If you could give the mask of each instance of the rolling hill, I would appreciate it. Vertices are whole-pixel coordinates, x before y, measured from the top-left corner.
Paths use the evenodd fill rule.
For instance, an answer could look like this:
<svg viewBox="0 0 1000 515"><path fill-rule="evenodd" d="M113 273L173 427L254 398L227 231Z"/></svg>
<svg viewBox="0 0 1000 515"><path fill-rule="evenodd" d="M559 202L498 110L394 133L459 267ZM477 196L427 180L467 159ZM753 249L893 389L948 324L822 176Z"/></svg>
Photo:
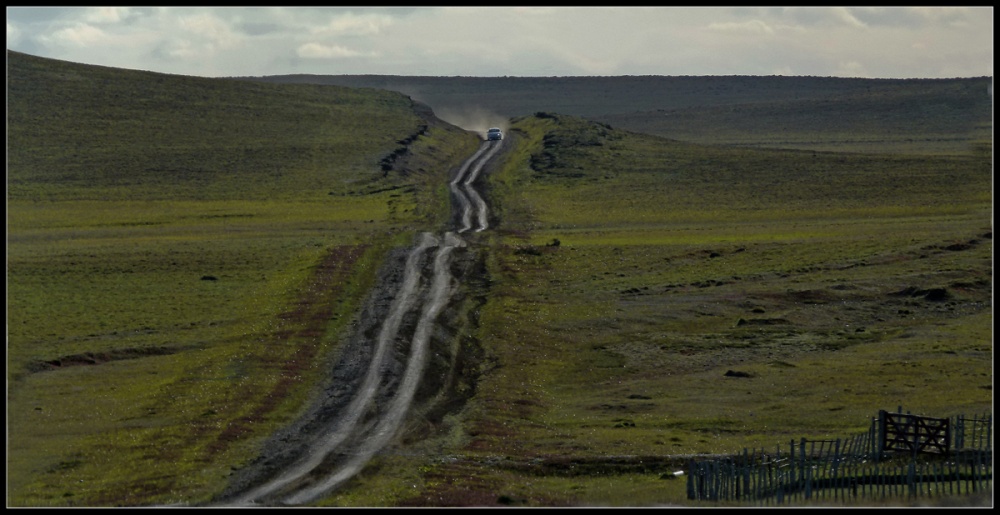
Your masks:
<svg viewBox="0 0 1000 515"><path fill-rule="evenodd" d="M442 117L459 123L467 112L492 112L508 118L527 115L540 111L574 115L626 129L685 141L742 146L879 153L969 154L992 145L992 78L918 79L867 79L818 77L748 76L517 77L484 78L470 77L424 77L345 75L288 75L243 78L272 83L327 84L398 91L428 104Z"/></svg>
<svg viewBox="0 0 1000 515"><path fill-rule="evenodd" d="M431 383L455 383L458 395L418 406L397 441L319 506L696 506L673 473L690 459L787 444L789 439L829 440L865 432L877 410L903 408L937 417L992 412L992 96L983 94L990 79L884 81L766 77L436 78L304 76L208 79L82 65L8 52L8 506L198 506L212 500L305 410L354 327L388 257L413 243L415 233L448 227L448 174L479 147L478 124L499 119L507 134L504 157L483 173L491 226L474 240L478 261L449 318L464 321L435 338L466 358L450 370L438 354Z"/></svg>
<svg viewBox="0 0 1000 515"><path fill-rule="evenodd" d="M414 231L436 229L448 220L447 172L479 144L477 136L439 121L421 106L396 93L325 86L256 84L81 65L8 51L7 281L8 506L119 506L204 498L223 487L228 469L257 455L257 445L299 411L337 349L337 335L348 331L386 254L410 243Z"/></svg>

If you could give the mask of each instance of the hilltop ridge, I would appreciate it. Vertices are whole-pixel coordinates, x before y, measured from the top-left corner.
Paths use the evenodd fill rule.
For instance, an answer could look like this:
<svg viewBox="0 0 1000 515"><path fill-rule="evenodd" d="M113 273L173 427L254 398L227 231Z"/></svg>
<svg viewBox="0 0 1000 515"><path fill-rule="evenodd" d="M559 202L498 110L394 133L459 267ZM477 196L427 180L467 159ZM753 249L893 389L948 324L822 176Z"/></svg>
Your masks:
<svg viewBox="0 0 1000 515"><path fill-rule="evenodd" d="M510 119L540 111L575 115L638 132L701 143L774 148L794 148L814 150L907 153L911 152L964 154L977 151L992 138L992 77L941 79L878 79L796 76L611 76L587 77L416 77L385 75L311 75L300 74L240 78L271 83L325 84L397 91L428 104L446 121L469 111L490 112Z"/></svg>

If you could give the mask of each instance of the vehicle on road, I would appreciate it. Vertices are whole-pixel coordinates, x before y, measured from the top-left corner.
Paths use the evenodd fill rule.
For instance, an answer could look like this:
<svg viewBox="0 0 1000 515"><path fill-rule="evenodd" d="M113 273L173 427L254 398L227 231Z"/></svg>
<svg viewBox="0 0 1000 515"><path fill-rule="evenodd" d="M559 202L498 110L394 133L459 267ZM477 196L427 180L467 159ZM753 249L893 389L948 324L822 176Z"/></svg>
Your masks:
<svg viewBox="0 0 1000 515"><path fill-rule="evenodd" d="M487 140L503 140L503 131L499 128L490 128L487 133Z"/></svg>

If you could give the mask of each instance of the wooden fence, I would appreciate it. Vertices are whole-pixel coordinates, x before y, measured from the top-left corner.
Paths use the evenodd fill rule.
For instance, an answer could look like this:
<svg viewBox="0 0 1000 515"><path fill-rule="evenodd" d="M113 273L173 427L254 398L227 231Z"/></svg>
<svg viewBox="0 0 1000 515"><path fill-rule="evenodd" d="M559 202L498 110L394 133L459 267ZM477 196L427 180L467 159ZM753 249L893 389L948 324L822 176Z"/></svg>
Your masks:
<svg viewBox="0 0 1000 515"><path fill-rule="evenodd" d="M992 414L976 417L968 418L963 415L954 418L952 422L953 431L953 448L958 450L967 449L979 449L992 450Z"/></svg>
<svg viewBox="0 0 1000 515"><path fill-rule="evenodd" d="M860 499L876 501L904 497L908 498L962 495L992 490L992 414L968 418L963 415L930 423L912 415L904 416L889 416L883 411L874 419L867 433L844 439L791 441L772 450L744 450L741 455L698 462L693 460L687 466L688 499L768 505L817 502L856 502ZM910 435L917 444L901 445L905 434ZM895 445L886 445L885 441L895 441ZM933 444L920 446L920 442Z"/></svg>

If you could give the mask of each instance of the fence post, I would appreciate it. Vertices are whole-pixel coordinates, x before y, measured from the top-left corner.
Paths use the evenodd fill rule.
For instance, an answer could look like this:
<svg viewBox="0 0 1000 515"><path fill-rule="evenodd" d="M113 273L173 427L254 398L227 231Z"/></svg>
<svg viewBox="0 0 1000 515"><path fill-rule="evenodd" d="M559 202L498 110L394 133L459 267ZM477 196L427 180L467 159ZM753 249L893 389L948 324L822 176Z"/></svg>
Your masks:
<svg viewBox="0 0 1000 515"><path fill-rule="evenodd" d="M723 500L724 484L722 474L724 467L724 463L716 460L715 465L715 474L713 475L714 479L712 500L717 501Z"/></svg>
<svg viewBox="0 0 1000 515"><path fill-rule="evenodd" d="M960 414L955 417L956 424L955 425L955 446L956 450L963 449L964 447L964 441L965 431L964 427L965 421L964 414Z"/></svg>
<svg viewBox="0 0 1000 515"><path fill-rule="evenodd" d="M957 461L955 465L956 471L956 476L957 492L960 496L964 487L966 495L969 493L969 485L966 483L962 484L967 480L963 476L963 469L966 468L968 458L964 458L963 461L959 462Z"/></svg>
<svg viewBox="0 0 1000 515"><path fill-rule="evenodd" d="M910 497L912 498L916 496L915 470L915 462L911 459L908 469L907 480L909 488L908 487Z"/></svg>
<svg viewBox="0 0 1000 515"><path fill-rule="evenodd" d="M975 456L972 462L972 492L976 494L979 490L980 484L979 485L980 477L980 464L983 462L981 454L977 452L974 456Z"/></svg>
<svg viewBox="0 0 1000 515"><path fill-rule="evenodd" d="M789 474L789 482L794 484L795 480L795 442L793 438L790 442L790 452L789 467L790 465Z"/></svg>
<svg viewBox="0 0 1000 515"><path fill-rule="evenodd" d="M776 498L777 503L779 506L782 505L783 501L783 490L782 483L779 479L779 481L777 485ZM779 470L779 477L780 479L780 472Z"/></svg>
<svg viewBox="0 0 1000 515"><path fill-rule="evenodd" d="M943 496L945 486L945 482L944 468L943 464L938 464L935 466L936 472L936 476L937 480L935 489L935 493L938 497Z"/></svg>
<svg viewBox="0 0 1000 515"><path fill-rule="evenodd" d="M840 452L841 447L840 446L840 442L841 444L840 438L836 438L838 439L834 443L834 470L836 471L839 466L839 463L841 459ZM845 443L846 445L846 440Z"/></svg>
<svg viewBox="0 0 1000 515"><path fill-rule="evenodd" d="M716 486L715 484L718 471L718 466L717 461L706 463L706 471L704 479L705 483L705 499L710 500L718 500L715 498Z"/></svg>
<svg viewBox="0 0 1000 515"><path fill-rule="evenodd" d="M876 480L878 484L878 490L880 493L880 497L884 498L886 495L886 479L885 474L883 474L878 466L876 466L873 471L875 475Z"/></svg>
<svg viewBox="0 0 1000 515"><path fill-rule="evenodd" d="M842 483L839 474L841 457L840 454L841 444L840 438L837 438L834 443L833 471L833 476L836 485ZM835 489L834 493L834 497L836 500L838 491Z"/></svg>
<svg viewBox="0 0 1000 515"><path fill-rule="evenodd" d="M803 438L799 447L799 454L801 461L799 464L799 475L805 480L806 486L806 499L809 499L810 488L812 480L812 476L811 469L806 461L806 439Z"/></svg>
<svg viewBox="0 0 1000 515"><path fill-rule="evenodd" d="M879 433L880 433L878 417L873 417L872 422L872 426L871 439L869 443L869 451L876 464L879 460Z"/></svg>
<svg viewBox="0 0 1000 515"><path fill-rule="evenodd" d="M956 460L952 461L946 463L951 470L949 477L948 486L950 495L955 495L955 486L960 479L958 476Z"/></svg>
<svg viewBox="0 0 1000 515"><path fill-rule="evenodd" d="M743 485L743 496L749 499L750 493L751 475L751 458L748 454L746 447L744 450L744 462Z"/></svg>
<svg viewBox="0 0 1000 515"><path fill-rule="evenodd" d="M992 449L992 437L991 433L992 427L992 413L988 414L988 419L986 423L986 437L985 441L986 443L985 450L990 453Z"/></svg>
<svg viewBox="0 0 1000 515"><path fill-rule="evenodd" d="M982 432L979 428L979 415L972 415L972 438L969 439L972 440L972 447L977 448L977 450L982 442Z"/></svg>
<svg viewBox="0 0 1000 515"><path fill-rule="evenodd" d="M688 471L686 481L686 486L688 499L692 500L696 500L694 486L694 481L695 469L693 460L689 459L688 464Z"/></svg>
<svg viewBox="0 0 1000 515"><path fill-rule="evenodd" d="M944 443L945 447L944 454L946 458L951 456L951 440L952 426L948 420L945 421L949 424L945 428Z"/></svg>
<svg viewBox="0 0 1000 515"><path fill-rule="evenodd" d="M884 444L886 435L886 431L885 427L887 414L886 410L880 410L878 424L878 436L876 444L876 462L880 461L884 450Z"/></svg>

